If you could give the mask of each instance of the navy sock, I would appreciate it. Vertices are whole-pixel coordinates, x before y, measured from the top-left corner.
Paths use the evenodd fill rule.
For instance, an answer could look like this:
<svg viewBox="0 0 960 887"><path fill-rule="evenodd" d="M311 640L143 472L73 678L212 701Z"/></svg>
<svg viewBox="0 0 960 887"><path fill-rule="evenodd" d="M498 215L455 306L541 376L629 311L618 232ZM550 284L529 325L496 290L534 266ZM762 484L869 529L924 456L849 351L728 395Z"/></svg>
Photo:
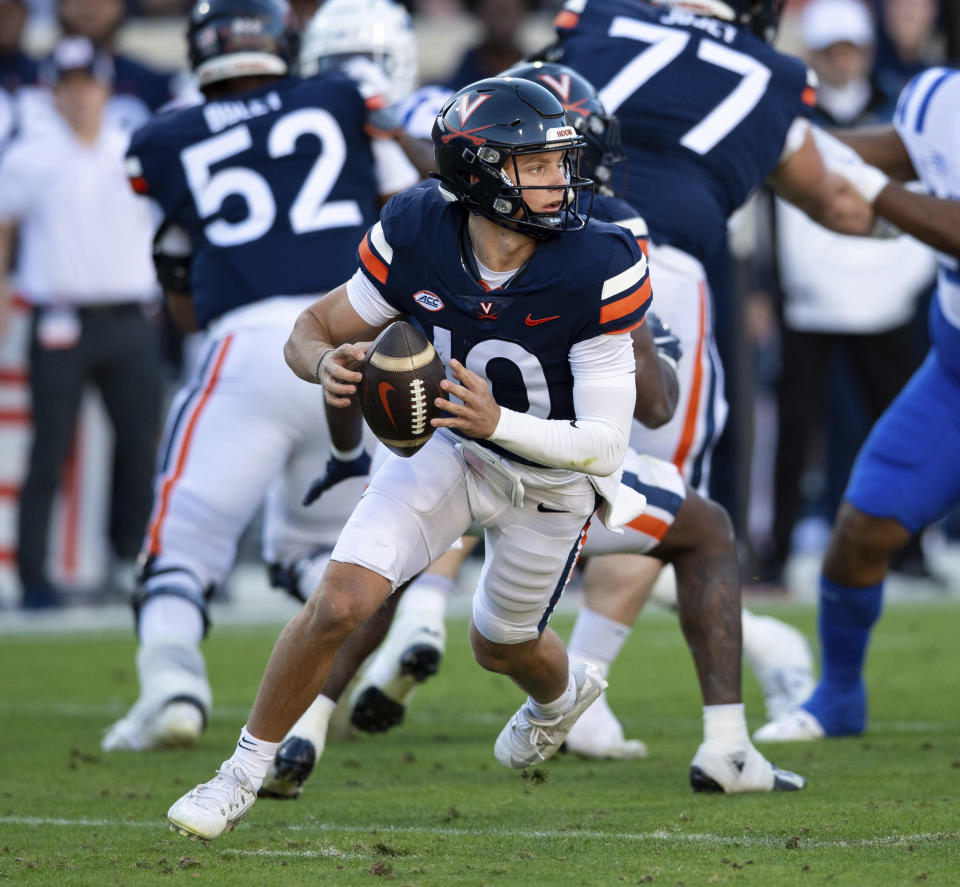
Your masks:
<svg viewBox="0 0 960 887"><path fill-rule="evenodd" d="M815 715L829 735L859 733L864 729L866 717L866 699L862 673L872 628L881 613L883 584L865 588L856 588L835 583L821 576L818 626L821 648L821 679L816 691L803 707Z"/></svg>

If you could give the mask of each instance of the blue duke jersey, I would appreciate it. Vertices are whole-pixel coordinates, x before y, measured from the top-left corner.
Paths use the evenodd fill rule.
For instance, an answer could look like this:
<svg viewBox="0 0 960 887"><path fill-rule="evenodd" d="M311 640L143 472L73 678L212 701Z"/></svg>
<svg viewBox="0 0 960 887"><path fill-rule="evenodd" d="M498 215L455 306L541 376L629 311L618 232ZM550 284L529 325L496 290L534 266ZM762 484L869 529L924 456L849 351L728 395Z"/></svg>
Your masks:
<svg viewBox="0 0 960 887"><path fill-rule="evenodd" d="M405 314L427 335L446 364L452 356L489 381L496 402L509 409L544 419L575 419L569 353L572 346L600 335L625 332L641 324L652 298L645 260L633 236L618 226L592 221L583 232L562 234L541 243L532 257L504 287L491 289L479 278L465 234L467 213L461 206L444 201L435 183L429 182L393 197L359 247L360 271L394 312Z"/></svg>
<svg viewBox="0 0 960 887"><path fill-rule="evenodd" d="M929 192L940 198L960 200L960 71L944 68L931 68L910 81L901 93L894 121L894 125L910 156L914 169ZM955 256L938 254L938 293L931 307L931 333L942 363L960 380L960 260Z"/></svg>
<svg viewBox="0 0 960 887"><path fill-rule="evenodd" d="M755 35L715 19L632 0L568 0L555 21L563 50L561 61L577 70L596 87L606 111L619 117L628 172L625 197L647 221L653 241L672 245L705 262L724 244L727 219L778 165L789 131L797 117L808 117L816 99L804 63L778 52Z"/></svg>
<svg viewBox="0 0 960 887"><path fill-rule="evenodd" d="M308 79L286 78L258 90L158 115L133 135L127 161L133 188L159 202L166 221L185 229L192 243L191 289L195 314L202 327L229 310L273 295L319 294L340 284L353 273L355 247L378 213L374 160L364 126L367 110L353 82L334 72Z"/></svg>

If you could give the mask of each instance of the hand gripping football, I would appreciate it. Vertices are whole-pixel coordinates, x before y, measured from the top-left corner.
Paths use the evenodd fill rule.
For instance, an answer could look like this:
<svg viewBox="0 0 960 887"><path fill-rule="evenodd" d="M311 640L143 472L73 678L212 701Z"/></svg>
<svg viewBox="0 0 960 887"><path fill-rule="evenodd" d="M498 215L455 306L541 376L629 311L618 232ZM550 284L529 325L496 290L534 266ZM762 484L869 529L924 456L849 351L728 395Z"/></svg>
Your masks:
<svg viewBox="0 0 960 887"><path fill-rule="evenodd" d="M445 377L444 365L431 343L412 325L404 321L395 321L383 330L367 350L361 369L363 377L359 385L359 395L362 414L369 427L382 443L399 456L408 457L417 452L429 439L435 429L430 424L430 420L443 414L434 404L434 397L447 397L439 384Z"/></svg>

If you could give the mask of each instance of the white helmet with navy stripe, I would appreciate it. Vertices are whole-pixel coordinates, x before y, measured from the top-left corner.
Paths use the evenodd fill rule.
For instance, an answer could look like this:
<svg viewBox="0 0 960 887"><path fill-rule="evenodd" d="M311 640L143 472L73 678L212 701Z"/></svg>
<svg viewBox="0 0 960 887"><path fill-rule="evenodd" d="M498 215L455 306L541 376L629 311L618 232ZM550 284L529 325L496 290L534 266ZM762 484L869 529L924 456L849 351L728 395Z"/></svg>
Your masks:
<svg viewBox="0 0 960 887"><path fill-rule="evenodd" d="M410 17L406 9L392 0L325 0L309 22L304 32L300 60L301 73L307 77L320 71L340 68L350 59L359 56L369 59L381 69L389 84L387 99L389 104L396 104L413 92L417 85L418 67L417 43Z"/></svg>

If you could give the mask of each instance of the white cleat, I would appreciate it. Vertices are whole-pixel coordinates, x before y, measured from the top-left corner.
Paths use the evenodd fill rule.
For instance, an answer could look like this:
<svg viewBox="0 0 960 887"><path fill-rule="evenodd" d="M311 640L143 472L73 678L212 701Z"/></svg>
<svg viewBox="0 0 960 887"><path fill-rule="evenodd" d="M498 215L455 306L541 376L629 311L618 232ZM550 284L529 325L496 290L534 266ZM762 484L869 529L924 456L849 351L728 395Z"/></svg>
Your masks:
<svg viewBox="0 0 960 887"><path fill-rule="evenodd" d="M815 687L813 654L807 638L796 628L776 618L756 615L745 609L742 616L744 660L755 674L762 687L766 705L767 717L772 720L797 707L809 698Z"/></svg>
<svg viewBox="0 0 960 887"><path fill-rule="evenodd" d="M811 666L800 666L777 668L758 674L763 690L768 719L775 720L797 708L813 694L817 683Z"/></svg>
<svg viewBox="0 0 960 887"><path fill-rule="evenodd" d="M198 785L171 806L167 815L171 829L190 838L209 841L234 828L243 821L257 797L256 792L242 768L230 759L222 764L215 777L207 783Z"/></svg>
<svg viewBox="0 0 960 887"><path fill-rule="evenodd" d="M126 716L113 724L106 732L101 742L102 751L138 751L163 748L191 747L202 733L204 726L204 715L198 705L187 701L174 701L158 709L141 699Z"/></svg>
<svg viewBox="0 0 960 887"><path fill-rule="evenodd" d="M141 689L140 697L127 714L108 728L101 742L103 751L135 751L192 745L202 733L213 700L202 655L196 646L172 643L153 643L142 646L137 652L137 667Z"/></svg>
<svg viewBox="0 0 960 887"><path fill-rule="evenodd" d="M567 751L591 759L626 760L642 759L648 757L648 750L645 743L637 739L626 739L622 725L609 707L605 693L602 693L593 704L586 709L570 730L565 741Z"/></svg>
<svg viewBox="0 0 960 887"><path fill-rule="evenodd" d="M412 613L399 613L385 640L374 654L350 695L351 722L355 728L368 732L382 732L403 722L406 709L420 685L437 672L444 652L446 635L442 610L437 614L420 611Z"/></svg>
<svg viewBox="0 0 960 887"><path fill-rule="evenodd" d="M753 734L753 740L760 743L771 742L789 742L814 741L825 737L825 732L817 717L802 708L798 708L793 711L786 713L757 729Z"/></svg>
<svg viewBox="0 0 960 887"><path fill-rule="evenodd" d="M495 756L499 763L506 767L520 769L547 760L558 750L576 721L600 695L607 685L599 669L592 664L579 663L571 669L577 688L577 697L570 711L551 719L540 719L531 714L525 704L517 711L500 733L495 744Z"/></svg>
<svg viewBox="0 0 960 887"><path fill-rule="evenodd" d="M735 793L801 790L806 786L806 780L802 776L776 767L750 744L744 749L732 751L703 743L698 749L691 764L689 781L694 792L714 792Z"/></svg>

